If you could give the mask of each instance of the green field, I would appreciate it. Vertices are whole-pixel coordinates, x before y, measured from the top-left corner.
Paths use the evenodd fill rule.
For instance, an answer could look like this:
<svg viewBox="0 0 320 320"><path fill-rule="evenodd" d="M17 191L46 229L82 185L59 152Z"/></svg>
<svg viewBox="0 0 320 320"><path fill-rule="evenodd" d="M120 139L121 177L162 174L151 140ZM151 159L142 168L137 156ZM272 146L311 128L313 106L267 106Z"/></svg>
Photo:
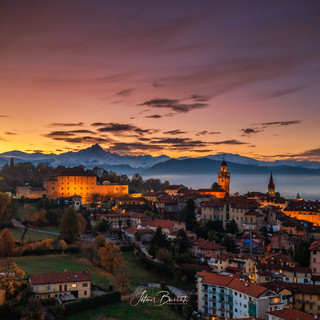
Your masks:
<svg viewBox="0 0 320 320"><path fill-rule="evenodd" d="M98 285L103 288L108 289L112 276L100 268L94 266L87 260L76 255L48 255L46 256L32 256L18 257L14 258L15 262L26 272L26 278L29 274L34 273L59 272L63 272L64 270L71 271L77 271L81 270L88 269L91 275L93 280L93 284Z"/></svg>
<svg viewBox="0 0 320 320"><path fill-rule="evenodd" d="M147 269L147 267L143 266L136 258L133 252L124 252L123 254L125 261L125 267L122 269L129 274L130 283L129 287L130 291L133 291L136 286L136 284L140 282L144 282L161 283L161 281L166 281L169 279L168 278L157 273Z"/></svg>
<svg viewBox="0 0 320 320"><path fill-rule="evenodd" d="M36 241L41 240L48 238L56 238L56 236L52 235L45 234L29 231L28 230L24 237L24 242L32 241ZM19 229L10 229L10 231L17 242L21 242L21 238L23 231Z"/></svg>
<svg viewBox="0 0 320 320"><path fill-rule="evenodd" d="M97 319L110 320L148 320L152 319L163 320L179 320L184 318L173 311L168 305L160 306L154 306L151 302L141 303L138 306L134 307L130 305L129 301L124 301L126 302L122 302L87 310L80 313L74 314L65 318L68 320L93 320ZM148 295L153 296L159 291L155 290L148 291Z"/></svg>
<svg viewBox="0 0 320 320"><path fill-rule="evenodd" d="M182 289L187 289L191 286L181 281L176 281L171 277L165 276L167 275L160 274L155 270L153 270L142 264L136 258L133 252L124 252L123 254L125 261L125 266L123 269L128 273L130 281L129 290L133 291L137 283L142 282L161 283L163 280L167 285L172 285L178 287Z"/></svg>

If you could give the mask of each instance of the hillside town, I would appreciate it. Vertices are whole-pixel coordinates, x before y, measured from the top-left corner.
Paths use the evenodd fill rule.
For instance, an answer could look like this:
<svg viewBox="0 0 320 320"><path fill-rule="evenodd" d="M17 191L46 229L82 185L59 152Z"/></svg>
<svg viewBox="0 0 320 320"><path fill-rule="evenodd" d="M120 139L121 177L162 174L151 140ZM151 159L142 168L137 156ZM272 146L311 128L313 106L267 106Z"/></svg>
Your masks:
<svg viewBox="0 0 320 320"><path fill-rule="evenodd" d="M85 299L91 299L93 307L132 299L140 288L151 286L167 289L177 299L183 295L191 301L175 308L176 318L197 319L309 319L316 317L320 312L320 206L318 201L307 201L301 198L287 199L282 197L276 188L272 172L265 193L254 191L241 195L229 188L232 175L228 170L227 162L223 159L217 181L206 189L193 189L183 185L157 184L158 190L146 189L142 178L138 176L131 178L140 183L140 189L136 186L135 193L131 193L128 184L120 182L101 181L101 175L107 174L100 170L86 170L82 167L67 168L59 167L45 177L42 187L16 186L14 191L2 193L0 206L2 231L0 238L1 299L0 316L11 310L12 319L12 298L29 289L29 303L33 302L30 313L34 312L48 319L61 319L90 306ZM126 268L125 254L130 254L140 270L146 269L163 279L159 283L147 282L143 277L136 283ZM108 287L91 272L96 268L109 272ZM80 269L62 261L77 257L88 262ZM63 269L53 269L49 267L51 257L61 257ZM13 177L18 166L12 158L7 169ZM38 254L43 260L43 268L36 268ZM6 285L13 273L12 286ZM23 260L34 257L30 265Z"/></svg>

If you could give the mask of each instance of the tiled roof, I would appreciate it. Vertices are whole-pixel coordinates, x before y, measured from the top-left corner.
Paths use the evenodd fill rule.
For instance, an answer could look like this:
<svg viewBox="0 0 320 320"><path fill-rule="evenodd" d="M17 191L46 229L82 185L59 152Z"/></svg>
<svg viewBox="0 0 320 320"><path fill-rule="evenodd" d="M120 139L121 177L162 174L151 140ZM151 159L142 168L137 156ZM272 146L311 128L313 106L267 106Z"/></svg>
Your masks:
<svg viewBox="0 0 320 320"><path fill-rule="evenodd" d="M177 190L182 188L186 188L187 189L184 185L171 185L165 188L167 189L164 190Z"/></svg>
<svg viewBox="0 0 320 320"><path fill-rule="evenodd" d="M87 281L91 281L92 279L90 273L86 270L83 271L71 272L51 273L37 274L31 274L29 275L29 279L32 285L45 284L57 283L72 282Z"/></svg>
<svg viewBox="0 0 320 320"><path fill-rule="evenodd" d="M290 201L284 211L292 211L311 212L320 212L320 202L318 201L307 201L303 200L305 201Z"/></svg>
<svg viewBox="0 0 320 320"><path fill-rule="evenodd" d="M306 267L294 266L296 267L291 267L287 265L284 265L272 263L258 263L256 267L259 270L275 271L278 270L284 270L292 272L309 273L311 274L311 269Z"/></svg>
<svg viewBox="0 0 320 320"><path fill-rule="evenodd" d="M156 219L146 222L146 224L147 226L156 227L166 228L169 229L174 227L174 225L179 223L180 222L169 220Z"/></svg>
<svg viewBox="0 0 320 320"><path fill-rule="evenodd" d="M84 170L84 168L82 167L64 168L66 167L59 167L50 175L49 179L50 178L61 176L86 176L91 177L96 176L92 171L88 170Z"/></svg>
<svg viewBox="0 0 320 320"><path fill-rule="evenodd" d="M269 254L269 255L265 257L265 262L270 263L279 263L283 262L288 263L294 263L294 261L291 256L292 255L288 255L281 252L277 252L279 253Z"/></svg>
<svg viewBox="0 0 320 320"><path fill-rule="evenodd" d="M201 249L208 250L214 250L225 249L227 248L223 246L214 242L207 240L201 239L197 239L193 241L192 240L192 245L200 247Z"/></svg>
<svg viewBox="0 0 320 320"><path fill-rule="evenodd" d="M233 277L231 276L226 276L215 274L216 273L199 272L198 274L197 272L197 277L202 278L201 283L206 284L210 284L217 285L226 286L232 281Z"/></svg>
<svg viewBox="0 0 320 320"><path fill-rule="evenodd" d="M315 316L311 314L306 313L296 309L287 308L287 309L272 311L266 312L270 315L284 320L298 320L296 319L303 320L314 320L315 318Z"/></svg>
<svg viewBox="0 0 320 320"><path fill-rule="evenodd" d="M314 295L320 296L320 286L318 285L308 284L294 283L279 281L275 282L271 282L263 283L260 284L265 287L270 288L274 287L275 288L279 288L278 291L285 288L293 292L294 293L298 293Z"/></svg>
<svg viewBox="0 0 320 320"><path fill-rule="evenodd" d="M202 278L201 283L206 284L218 285L225 286L234 290L248 295L254 297L258 297L268 290L264 287L259 285L248 282L233 276L227 276L211 273L199 272L196 277Z"/></svg>
<svg viewBox="0 0 320 320"><path fill-rule="evenodd" d="M258 217L262 216L262 214L254 210L250 210L244 214L246 215L244 216L254 216Z"/></svg>
<svg viewBox="0 0 320 320"><path fill-rule="evenodd" d="M233 279L228 285L228 287L233 289L234 290L238 291L253 297L258 297L268 290L266 288L259 285L248 282L237 278L233 278Z"/></svg>
<svg viewBox="0 0 320 320"><path fill-rule="evenodd" d="M320 240L316 240L315 242L314 240L309 248L310 251L320 251Z"/></svg>

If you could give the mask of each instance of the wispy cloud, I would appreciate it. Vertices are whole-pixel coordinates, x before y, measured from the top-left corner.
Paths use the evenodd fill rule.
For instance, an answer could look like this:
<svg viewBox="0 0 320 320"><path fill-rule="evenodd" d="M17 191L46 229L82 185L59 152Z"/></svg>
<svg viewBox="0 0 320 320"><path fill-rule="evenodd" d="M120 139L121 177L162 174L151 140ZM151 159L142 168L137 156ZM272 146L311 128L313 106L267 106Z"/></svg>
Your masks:
<svg viewBox="0 0 320 320"><path fill-rule="evenodd" d="M264 100L268 99L275 98L291 94L304 89L308 86L306 85L300 85L302 86L298 86L290 88L275 90L261 94L258 96L257 100Z"/></svg>
<svg viewBox="0 0 320 320"><path fill-rule="evenodd" d="M115 94L119 96L126 97L131 96L132 92L136 89L126 89L121 91L117 93Z"/></svg>
<svg viewBox="0 0 320 320"><path fill-rule="evenodd" d="M97 126L101 127L96 130L101 133L106 132L108 132L114 134L120 133L121 134L128 133L132 133L133 132L139 135L148 134L146 133L151 134L156 132L159 130L151 129L143 129L131 124L115 123L93 123L92 126Z"/></svg>
<svg viewBox="0 0 320 320"><path fill-rule="evenodd" d="M155 119L162 118L162 116L157 114L152 115L146 116L144 117L146 118L151 118Z"/></svg>
<svg viewBox="0 0 320 320"><path fill-rule="evenodd" d="M248 144L248 143L240 141L235 139L232 139L230 140L219 141L215 142L211 142L211 144L218 145L241 145Z"/></svg>
<svg viewBox="0 0 320 320"><path fill-rule="evenodd" d="M177 135L188 133L186 131L182 131L178 129L177 129L175 130L174 130L163 132L164 134Z"/></svg>
<svg viewBox="0 0 320 320"><path fill-rule="evenodd" d="M276 127L293 125L300 124L301 122L301 120L293 120L289 121L281 121L267 122L259 123L255 124L255 127L241 129L240 131L242 132L242 136L249 136L257 134L264 131L264 129L272 127Z"/></svg>
<svg viewBox="0 0 320 320"><path fill-rule="evenodd" d="M141 106L145 106L151 108L155 108L162 109L164 108L169 109L177 113L185 113L189 112L193 110L206 108L209 105L205 103L186 103L182 102L185 100L164 99L152 99L138 105Z"/></svg>
<svg viewBox="0 0 320 320"><path fill-rule="evenodd" d="M217 131L209 131L206 130L198 132L197 131L196 136L210 135L214 135L221 134L221 132Z"/></svg>
<svg viewBox="0 0 320 320"><path fill-rule="evenodd" d="M69 127L78 126L82 126L85 124L82 122L78 122L76 123L51 123L50 126L57 127Z"/></svg>

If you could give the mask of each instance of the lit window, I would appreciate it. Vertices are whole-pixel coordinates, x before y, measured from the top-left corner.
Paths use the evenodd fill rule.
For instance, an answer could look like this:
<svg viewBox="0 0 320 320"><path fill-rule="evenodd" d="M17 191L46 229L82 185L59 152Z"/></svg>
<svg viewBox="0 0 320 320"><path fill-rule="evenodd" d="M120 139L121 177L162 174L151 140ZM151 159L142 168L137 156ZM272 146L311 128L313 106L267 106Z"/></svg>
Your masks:
<svg viewBox="0 0 320 320"><path fill-rule="evenodd" d="M75 288L77 285L76 284L72 284L72 288Z"/></svg>

